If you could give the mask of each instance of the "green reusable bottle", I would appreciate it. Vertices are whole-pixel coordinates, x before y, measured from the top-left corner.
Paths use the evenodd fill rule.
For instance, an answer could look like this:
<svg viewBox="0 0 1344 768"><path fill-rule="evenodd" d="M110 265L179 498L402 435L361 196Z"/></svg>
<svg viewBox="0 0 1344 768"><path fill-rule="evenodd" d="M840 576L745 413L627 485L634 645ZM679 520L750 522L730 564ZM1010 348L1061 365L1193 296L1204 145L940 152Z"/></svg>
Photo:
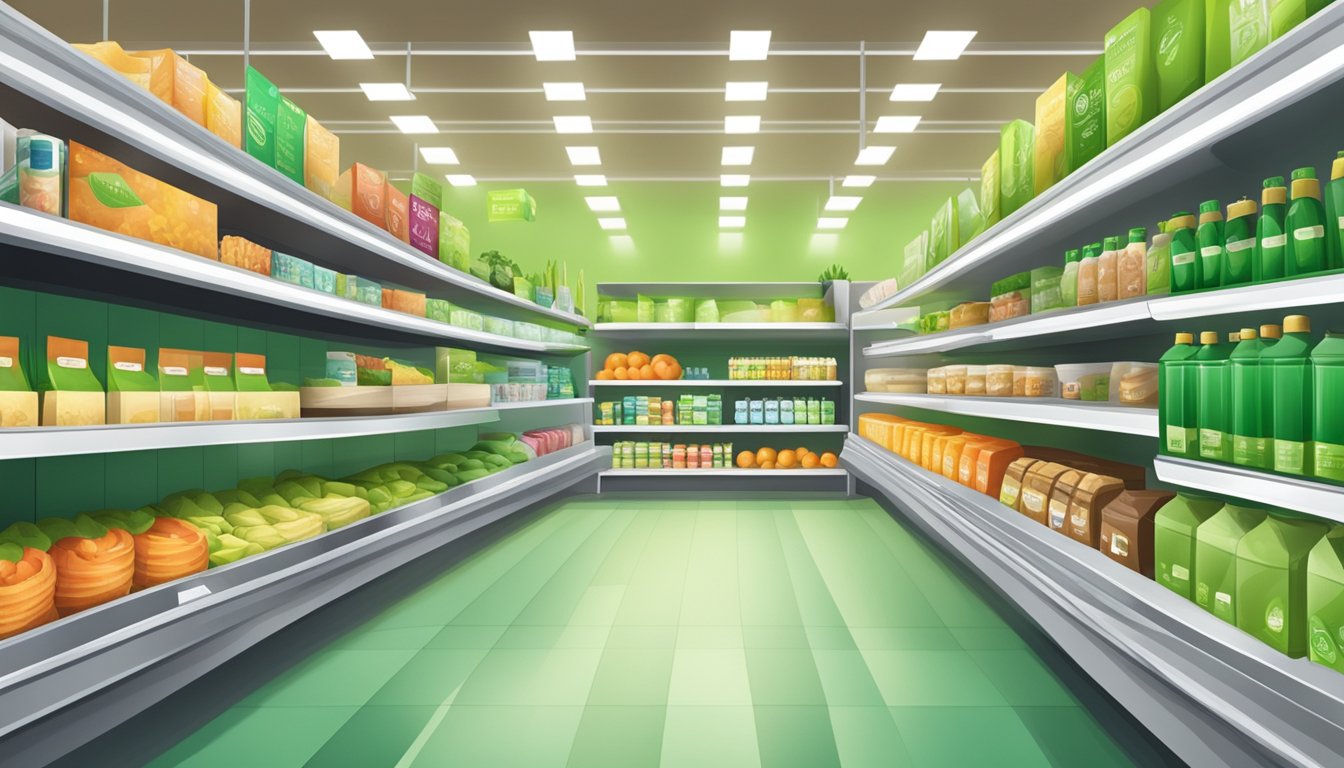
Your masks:
<svg viewBox="0 0 1344 768"><path fill-rule="evenodd" d="M1228 346L1222 343L1217 332L1206 331L1201 333L1201 346L1194 358L1198 387L1197 417L1199 433L1199 457L1206 460L1232 462L1232 436L1230 432L1230 423L1229 397L1231 389L1231 371Z"/></svg>
<svg viewBox="0 0 1344 768"><path fill-rule="evenodd" d="M1261 354L1261 364L1268 395L1272 404L1273 468L1277 472L1301 476L1311 474L1312 453L1310 449L1312 423L1313 383L1309 356L1311 349L1309 318L1300 314L1284 318L1282 338Z"/></svg>

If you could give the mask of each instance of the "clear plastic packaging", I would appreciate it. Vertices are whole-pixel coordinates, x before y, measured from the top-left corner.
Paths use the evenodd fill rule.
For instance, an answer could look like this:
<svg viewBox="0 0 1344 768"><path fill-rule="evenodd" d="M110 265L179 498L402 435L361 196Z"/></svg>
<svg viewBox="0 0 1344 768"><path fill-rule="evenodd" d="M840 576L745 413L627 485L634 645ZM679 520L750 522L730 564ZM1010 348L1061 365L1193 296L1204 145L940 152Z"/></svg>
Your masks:
<svg viewBox="0 0 1344 768"><path fill-rule="evenodd" d="M1026 367L1025 376L1024 397L1057 397L1058 381L1055 369L1051 367Z"/></svg>
<svg viewBox="0 0 1344 768"><path fill-rule="evenodd" d="M484 330L489 333L510 337L514 336L514 321L496 317L484 316Z"/></svg>
<svg viewBox="0 0 1344 768"><path fill-rule="evenodd" d="M1060 388L1060 394L1064 399L1086 401L1104 401L1109 399L1111 364L1106 363L1098 364L1064 364L1055 366Z"/></svg>
<svg viewBox="0 0 1344 768"><path fill-rule="evenodd" d="M1127 362L1116 362L1110 372L1109 402L1133 406L1156 406L1158 402L1158 365L1151 363Z"/></svg>
<svg viewBox="0 0 1344 768"><path fill-rule="evenodd" d="M1024 397L1026 393L1026 366L1013 366L1012 393L1013 397Z"/></svg>
<svg viewBox="0 0 1344 768"><path fill-rule="evenodd" d="M1008 397L1013 395L1014 389L1014 365L986 365L986 395L996 397Z"/></svg>
<svg viewBox="0 0 1344 768"><path fill-rule="evenodd" d="M945 393L949 395L962 395L966 393L968 366L964 365L950 365L943 368L945 374L946 384Z"/></svg>
<svg viewBox="0 0 1344 768"><path fill-rule="evenodd" d="M965 302L951 309L949 313L949 329L956 329L989 323L990 302L981 302Z"/></svg>
<svg viewBox="0 0 1344 768"><path fill-rule="evenodd" d="M864 377L866 391L873 392L905 393L924 394L927 390L928 372L924 369L910 368L884 368L868 370Z"/></svg>
<svg viewBox="0 0 1344 768"><path fill-rule="evenodd" d="M929 369L927 373L927 394L947 394L946 370L942 367Z"/></svg>
<svg viewBox="0 0 1344 768"><path fill-rule="evenodd" d="M986 394L987 382L986 384L987 367L982 365L970 365L966 367L966 372L964 392L965 395L982 396Z"/></svg>

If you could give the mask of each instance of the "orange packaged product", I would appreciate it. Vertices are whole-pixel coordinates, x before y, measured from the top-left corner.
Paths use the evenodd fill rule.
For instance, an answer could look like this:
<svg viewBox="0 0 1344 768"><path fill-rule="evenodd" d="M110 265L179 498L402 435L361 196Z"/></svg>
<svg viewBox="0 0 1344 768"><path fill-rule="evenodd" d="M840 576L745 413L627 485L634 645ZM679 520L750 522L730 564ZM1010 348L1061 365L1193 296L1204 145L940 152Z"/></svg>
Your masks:
<svg viewBox="0 0 1344 768"><path fill-rule="evenodd" d="M331 199L339 175L340 153L340 138L328 130L310 115L307 114L305 132L305 156L304 169L305 185L308 189L325 198Z"/></svg>
<svg viewBox="0 0 1344 768"><path fill-rule="evenodd" d="M966 442L977 436L970 433L964 433L951 436L944 441L941 459L941 463L935 467L935 471L950 480L956 481L960 458Z"/></svg>
<svg viewBox="0 0 1344 768"><path fill-rule="evenodd" d="M257 273L269 277L271 273L271 250L258 245L244 238L236 236L226 236L220 241L219 254L219 260L226 264Z"/></svg>
<svg viewBox="0 0 1344 768"><path fill-rule="evenodd" d="M384 191L385 211L384 215L387 231L398 239L409 244L409 196L389 182L388 182Z"/></svg>
<svg viewBox="0 0 1344 768"><path fill-rule="evenodd" d="M212 133L233 147L242 149L242 103L208 81L205 108L205 126Z"/></svg>
<svg viewBox="0 0 1344 768"><path fill-rule="evenodd" d="M193 121L204 127L208 127L206 120L206 104L209 81L206 73L170 49L134 51L130 55L150 61L150 90L161 99L173 105L173 107Z"/></svg>
<svg viewBox="0 0 1344 768"><path fill-rule="evenodd" d="M999 497L1005 474L1009 466L1024 455L1023 449L1018 443L1008 440L1001 440L997 444L981 449L976 465L975 486L976 490L995 498Z"/></svg>
<svg viewBox="0 0 1344 768"><path fill-rule="evenodd" d="M0 533L0 640L15 635L59 618L54 601L56 578L55 564L47 551L50 547L50 539L31 523L15 523Z"/></svg>
<svg viewBox="0 0 1344 768"><path fill-rule="evenodd" d="M146 531L134 535L135 561L133 587L138 590L175 580L205 570L208 564L209 551L208 542L200 529L185 521L168 517L157 517Z"/></svg>
<svg viewBox="0 0 1344 768"><path fill-rule="evenodd" d="M113 41L104 41L92 44L74 44L73 47L85 53L124 77L142 89L153 91L151 84L152 79L150 62L124 51L118 43Z"/></svg>
<svg viewBox="0 0 1344 768"><path fill-rule="evenodd" d="M860 415L859 426L861 436L889 450L891 446L894 432L897 425L903 420L898 417L887 414L872 413Z"/></svg>
<svg viewBox="0 0 1344 768"><path fill-rule="evenodd" d="M390 309L419 317L426 317L426 294L400 289L393 289L392 293Z"/></svg>
<svg viewBox="0 0 1344 768"><path fill-rule="evenodd" d="M981 451L988 447L992 447L1002 441L997 438L985 436L976 436L965 443L958 460L956 481L969 488L975 488L978 462Z"/></svg>
<svg viewBox="0 0 1344 768"><path fill-rule="evenodd" d="M905 446L904 458L912 463L919 464L922 444L924 436L933 425L920 423L907 430L904 440Z"/></svg>
<svg viewBox="0 0 1344 768"><path fill-rule="evenodd" d="M339 176L333 189L331 200L336 204L382 229L386 229L385 203L386 175L382 172L360 163L355 163Z"/></svg>
<svg viewBox="0 0 1344 768"><path fill-rule="evenodd" d="M69 219L99 228L153 242L211 259L218 259L217 206L134 169L73 140L69 145Z"/></svg>
<svg viewBox="0 0 1344 768"><path fill-rule="evenodd" d="M938 425L936 425L925 432L921 440L919 465L926 470L934 471L933 459L935 443L941 438L945 438L961 433L960 429Z"/></svg>
<svg viewBox="0 0 1344 768"><path fill-rule="evenodd" d="M394 289L386 288L382 288L382 307L389 309L393 307L394 295Z"/></svg>
<svg viewBox="0 0 1344 768"><path fill-rule="evenodd" d="M133 538L127 531L115 528L110 529L86 515L80 515L74 520L50 518L37 522L38 526L53 542L49 553L56 567L55 607L62 617L93 607L128 594L131 588L135 564L135 548Z"/></svg>

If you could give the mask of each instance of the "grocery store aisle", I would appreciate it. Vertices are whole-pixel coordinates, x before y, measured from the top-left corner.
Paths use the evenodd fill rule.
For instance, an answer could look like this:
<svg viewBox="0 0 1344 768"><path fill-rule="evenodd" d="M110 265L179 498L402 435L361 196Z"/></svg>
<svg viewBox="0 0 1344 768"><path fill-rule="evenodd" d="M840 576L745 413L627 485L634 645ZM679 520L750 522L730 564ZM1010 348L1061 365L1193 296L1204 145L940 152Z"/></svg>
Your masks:
<svg viewBox="0 0 1344 768"><path fill-rule="evenodd" d="M1115 743L1000 615L932 551L872 501L655 501L581 498L558 504L255 691L161 756L155 765L352 766L721 766L1130 765Z"/></svg>

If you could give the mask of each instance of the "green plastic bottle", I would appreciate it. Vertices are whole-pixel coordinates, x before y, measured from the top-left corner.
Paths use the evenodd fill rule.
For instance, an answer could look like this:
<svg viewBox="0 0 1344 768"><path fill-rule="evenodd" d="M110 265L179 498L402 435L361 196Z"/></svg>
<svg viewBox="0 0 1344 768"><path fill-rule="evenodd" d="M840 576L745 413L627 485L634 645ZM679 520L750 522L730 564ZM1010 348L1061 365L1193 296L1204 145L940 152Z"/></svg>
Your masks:
<svg viewBox="0 0 1344 768"><path fill-rule="evenodd" d="M1260 357L1266 348L1255 328L1242 328L1240 334L1240 340L1230 354L1233 463L1240 465L1264 470L1273 469L1269 447L1270 439L1264 423L1264 396L1261 381Z"/></svg>
<svg viewBox="0 0 1344 768"><path fill-rule="evenodd" d="M1202 283L1200 276L1200 263L1197 257L1198 250L1194 215L1188 212L1179 212L1174 215L1167 228L1172 237L1171 244L1171 293L1180 293L1196 290Z"/></svg>
<svg viewBox="0 0 1344 768"><path fill-rule="evenodd" d="M1146 254L1147 264L1146 291L1148 295L1164 295L1170 292L1171 280L1171 234L1165 231L1168 222L1160 222L1157 226L1157 232L1154 236L1151 245Z"/></svg>
<svg viewBox="0 0 1344 768"><path fill-rule="evenodd" d="M1217 513L1225 505L1217 499L1179 493L1154 515L1154 551L1155 581L1193 602L1196 573L1195 554L1198 527Z"/></svg>
<svg viewBox="0 0 1344 768"><path fill-rule="evenodd" d="M1152 15L1156 73L1158 84L1158 111L1162 113L1204 85L1205 56L1204 49L1205 20L1204 16L1205 0L1166 0L1154 8Z"/></svg>
<svg viewBox="0 0 1344 768"><path fill-rule="evenodd" d="M1257 240L1253 276L1255 282L1268 281L1284 277L1285 269L1287 238L1285 232L1287 209L1287 190L1283 176L1267 178L1263 183L1261 215L1257 223L1256 234Z"/></svg>
<svg viewBox="0 0 1344 768"><path fill-rule="evenodd" d="M1314 476L1336 482L1344 482L1344 405L1339 396L1344 390L1344 333L1327 332L1324 339L1313 348L1311 353L1312 389L1314 397L1312 411L1312 439L1313 455L1312 472Z"/></svg>
<svg viewBox="0 0 1344 768"><path fill-rule="evenodd" d="M1229 6L1229 65L1235 66L1246 60L1266 46L1270 39L1269 0L1232 0Z"/></svg>
<svg viewBox="0 0 1344 768"><path fill-rule="evenodd" d="M1204 16L1205 30L1205 82L1211 82L1230 68L1230 40L1229 17L1230 4L1235 0L1205 0L1205 12Z"/></svg>
<svg viewBox="0 0 1344 768"><path fill-rule="evenodd" d="M1310 660L1344 673L1344 650L1339 647L1344 641L1344 526L1336 526L1313 547L1308 557L1307 578L1308 647Z"/></svg>
<svg viewBox="0 0 1344 768"><path fill-rule="evenodd" d="M1245 535L1238 546L1236 572L1237 626L1288 656L1301 657L1307 654L1307 567L1310 551L1327 534L1328 526L1314 521L1270 517Z"/></svg>
<svg viewBox="0 0 1344 768"><path fill-rule="evenodd" d="M1285 276L1292 277L1324 271L1328 263L1325 232L1325 212L1314 168L1304 167L1292 172L1291 200L1286 222L1288 236L1285 266Z"/></svg>
<svg viewBox="0 0 1344 768"><path fill-rule="evenodd" d="M1175 344L1159 358L1159 421L1163 436L1161 452L1169 455L1192 458L1198 456L1197 383L1193 359L1199 348L1193 345L1193 334L1183 332L1175 334Z"/></svg>
<svg viewBox="0 0 1344 768"><path fill-rule="evenodd" d="M1157 112L1157 89L1152 51L1151 14L1147 8L1140 7L1109 31L1105 36L1106 112L1108 146L1112 146L1154 117Z"/></svg>
<svg viewBox="0 0 1344 768"><path fill-rule="evenodd" d="M1229 397L1231 389L1231 372L1228 347L1221 343L1220 334L1212 331L1201 332L1200 341L1201 346L1194 357L1198 391L1197 398L1197 420L1199 432L1199 457L1208 460L1230 462L1232 458L1232 437L1230 429Z"/></svg>
<svg viewBox="0 0 1344 768"><path fill-rule="evenodd" d="M1236 624L1236 571L1238 546L1245 535L1258 526L1266 519L1267 513L1261 509L1227 504L1196 529L1194 602L1229 624Z"/></svg>
<svg viewBox="0 0 1344 768"><path fill-rule="evenodd" d="M1326 188L1325 197L1328 264L1329 269L1344 269L1344 151L1340 151L1332 164L1331 179Z"/></svg>
<svg viewBox="0 0 1344 768"><path fill-rule="evenodd" d="M1225 245L1223 251L1222 270L1219 283L1224 287L1252 283L1255 246L1256 215L1258 211L1257 202L1243 197L1241 200L1228 206L1227 221L1224 228Z"/></svg>
<svg viewBox="0 0 1344 768"><path fill-rule="evenodd" d="M1081 252L1077 248L1066 251L1064 261L1064 270L1062 274L1060 284L1063 307L1077 307L1077 297L1078 269L1081 258Z"/></svg>
<svg viewBox="0 0 1344 768"><path fill-rule="evenodd" d="M1262 384L1269 387L1263 392L1271 399L1273 410L1272 426L1274 470L1281 473L1303 476L1312 474L1312 453L1308 448L1311 439L1313 391L1309 356L1311 348L1309 319L1301 314L1285 317L1283 324L1283 337L1261 354Z"/></svg>
<svg viewBox="0 0 1344 768"><path fill-rule="evenodd" d="M1220 201L1210 200L1201 204L1196 239L1199 251L1198 289L1219 287L1223 267L1224 231L1224 223Z"/></svg>

